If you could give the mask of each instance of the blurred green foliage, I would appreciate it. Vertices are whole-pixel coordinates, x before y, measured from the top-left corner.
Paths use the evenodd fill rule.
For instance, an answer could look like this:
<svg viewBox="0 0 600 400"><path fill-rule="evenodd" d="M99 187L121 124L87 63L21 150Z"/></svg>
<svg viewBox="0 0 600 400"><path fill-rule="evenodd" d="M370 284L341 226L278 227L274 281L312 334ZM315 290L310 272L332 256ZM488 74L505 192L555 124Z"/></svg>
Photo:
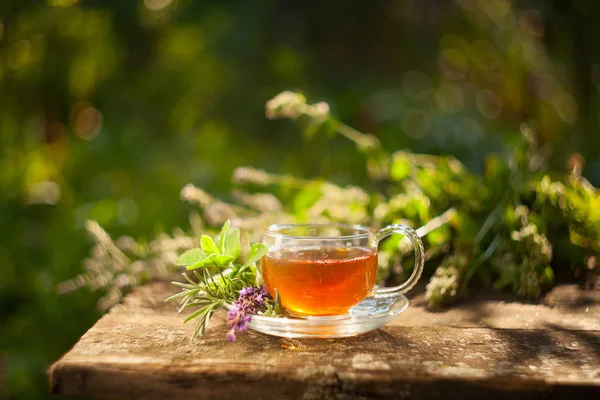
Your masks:
<svg viewBox="0 0 600 400"><path fill-rule="evenodd" d="M559 1L460 0L444 2L431 0L292 2L157 0L47 0L3 0L0 9L0 396L23 399L48 397L45 368L69 348L99 315L95 307L98 295L82 291L60 297L55 293L56 284L77 274L91 244L83 233L86 219L96 220L115 236L130 232L146 238L187 224L188 209L180 204L177 193L189 181L227 199L232 171L239 165L252 165L305 178L321 176L340 184L366 184L365 158L341 137L329 141L320 134L303 141L287 121L267 123L263 115L263 102L285 88L299 88L336 106L335 114L364 132L373 132L387 149L452 154L475 172L484 172L484 156L493 150L502 154L523 121L532 120L551 168L562 171L574 152L584 175L597 186L600 181L599 97L600 55L594 40L600 33L600 4L586 0ZM393 163L392 176L403 177L407 165ZM432 215L406 215L424 222ZM299 209L311 199L298 197Z"/></svg>

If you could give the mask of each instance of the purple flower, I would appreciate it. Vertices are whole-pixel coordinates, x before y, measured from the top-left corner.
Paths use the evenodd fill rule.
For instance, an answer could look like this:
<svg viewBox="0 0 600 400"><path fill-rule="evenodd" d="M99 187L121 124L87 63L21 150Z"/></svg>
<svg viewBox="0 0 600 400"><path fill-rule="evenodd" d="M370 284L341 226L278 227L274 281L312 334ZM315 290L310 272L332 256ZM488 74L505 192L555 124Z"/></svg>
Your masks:
<svg viewBox="0 0 600 400"><path fill-rule="evenodd" d="M231 329L227 332L227 336L230 342L235 342L236 339L235 332L247 331L248 327L247 324L251 322L252 314L256 313L260 307L264 306L268 293L264 287L259 288L255 287L247 287L240 290L238 299L228 313L227 320L227 326Z"/></svg>

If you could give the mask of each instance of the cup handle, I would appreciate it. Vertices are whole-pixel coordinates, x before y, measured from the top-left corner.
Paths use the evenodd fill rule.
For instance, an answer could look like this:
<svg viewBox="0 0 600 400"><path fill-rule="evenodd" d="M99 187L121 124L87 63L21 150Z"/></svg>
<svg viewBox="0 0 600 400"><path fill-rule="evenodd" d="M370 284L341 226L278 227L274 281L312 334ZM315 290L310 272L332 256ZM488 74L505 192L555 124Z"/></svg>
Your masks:
<svg viewBox="0 0 600 400"><path fill-rule="evenodd" d="M375 298L380 298L391 297L396 295L405 293L411 289L417 282L422 274L424 262L424 246L416 231L405 225L390 225L376 232L374 240L375 247L377 247L381 240L395 233L403 234L411 243L415 251L415 264L412 274L408 280L399 286L391 287L387 287L375 289L373 294Z"/></svg>

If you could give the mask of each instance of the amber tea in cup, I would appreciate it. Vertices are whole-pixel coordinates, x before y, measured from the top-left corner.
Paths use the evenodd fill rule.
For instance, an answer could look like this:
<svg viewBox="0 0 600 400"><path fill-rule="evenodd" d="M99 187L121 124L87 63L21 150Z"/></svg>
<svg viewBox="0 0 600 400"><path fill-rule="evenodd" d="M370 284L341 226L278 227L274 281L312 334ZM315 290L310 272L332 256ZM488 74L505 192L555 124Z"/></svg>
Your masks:
<svg viewBox="0 0 600 400"><path fill-rule="evenodd" d="M383 297L406 292L414 285L420 276L423 264L423 245L415 231L404 225L392 225L381 230L375 234L369 228L357 225L339 224L298 224L296 225L273 225L266 231L264 242L269 248L269 252L261 259L261 271L265 284L271 296L275 296L275 288L279 292L283 306L294 314L320 316L345 314L353 307L369 296ZM393 233L402 233L410 240L415 248L415 267L412 275L407 282L397 287L374 290L377 273L377 246L380 240Z"/></svg>
<svg viewBox="0 0 600 400"><path fill-rule="evenodd" d="M366 298L371 292L375 284L377 269L377 255L375 250L356 247L344 248L322 248L314 249L301 247L296 249L282 250L266 255L262 260L261 268L265 285L270 289L278 289L280 294L287 293L282 304L288 309L297 313L316 315L332 315L345 313L351 307Z"/></svg>

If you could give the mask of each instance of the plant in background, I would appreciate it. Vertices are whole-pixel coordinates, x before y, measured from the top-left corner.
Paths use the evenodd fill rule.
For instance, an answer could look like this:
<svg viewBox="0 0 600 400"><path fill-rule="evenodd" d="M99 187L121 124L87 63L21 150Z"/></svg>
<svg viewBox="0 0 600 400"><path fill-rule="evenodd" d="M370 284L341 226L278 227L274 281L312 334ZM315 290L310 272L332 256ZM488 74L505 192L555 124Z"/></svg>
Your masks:
<svg viewBox="0 0 600 400"><path fill-rule="evenodd" d="M201 249L187 250L176 262L192 271L185 274L188 283L174 283L185 290L173 297L182 299L181 311L189 307L200 307L187 318L196 320L196 333L202 332L214 312L225 304L236 304L229 316L230 335L245 328L248 316L257 309L269 313L273 312L272 299L264 302L261 292L240 292L247 287L258 287L258 271L254 263L261 248L247 243L261 241L264 229L272 223L313 222L347 222L368 224L375 229L388 224L403 223L415 227L426 243L428 265L437 265L427 286L426 297L431 307L449 304L475 286L512 291L520 296L535 299L551 286L557 276L584 276L590 285L597 275L600 246L600 192L580 175L581 168L575 163L569 174L561 175L544 170L544 156L537 148L534 131L523 124L521 139L504 158L494 155L487 156L483 175L478 175L470 171L455 157L418 154L407 151L388 152L374 136L363 134L335 119L325 103L308 104L305 97L296 93L284 92L265 104L268 118L290 118L298 122L311 136L320 132L337 133L355 143L357 149L365 155L367 171L379 190L367 190L353 186L343 187L322 179L302 179L289 175L274 174L249 167L236 168L232 178L234 203L227 203L190 184L181 190L181 199L201 208L201 214L192 214L194 235L187 236L181 233L174 240L181 245L165 250L158 244L167 239L150 242L156 251L150 259L142 262L123 258L108 241L102 239L92 253L93 267L77 282L94 287L115 287L122 274L101 272L100 266L111 266L108 271L130 271L143 265L144 276L164 275L173 269L174 253L192 248L200 233L218 233L214 230L226 222L217 245L206 234L200 238ZM381 244L379 251L379 284L394 283L410 273L410 251L404 240L393 237ZM247 262L236 264L239 255ZM234 227L228 230L228 219Z"/></svg>
<svg viewBox="0 0 600 400"><path fill-rule="evenodd" d="M267 104L267 118L305 118L310 134L316 129L336 132L354 142L367 159L367 167L372 179L385 182L382 192L371 194L370 223L375 226L402 222L413 226L423 225L420 233L426 237L428 259L437 261L439 265L427 287L426 297L432 307L449 303L476 282L481 286L511 290L522 297L537 298L553 283L555 270L586 269L588 278L596 275L600 246L600 192L580 176L581 166L575 166L568 175L552 174L543 170L544 154L538 150L534 131L523 124L521 140L504 161L495 155L487 158L484 176L474 174L455 158L416 154L405 151L389 154L372 135L364 135L328 115L314 118L314 109L326 107L306 104L305 97L284 92ZM383 245L382 280L395 280L394 273L406 274L401 262L403 244L392 241ZM551 266L554 246L560 248L562 257ZM424 230L431 218L439 214L433 229Z"/></svg>
<svg viewBox="0 0 600 400"><path fill-rule="evenodd" d="M123 236L115 240L95 221L87 221L87 232L95 243L88 258L84 260L85 272L74 278L59 284L57 288L59 293L67 293L82 287L88 287L93 290L103 290L105 293L98 302L98 306L101 311L106 311L122 299L124 292L135 286L142 284L153 278L166 278L174 272L174 263L181 252L196 246L200 243L195 235L199 231L198 218L192 215L191 219L193 229L191 236L178 229L170 236L164 233L150 242L138 241L129 236Z"/></svg>

